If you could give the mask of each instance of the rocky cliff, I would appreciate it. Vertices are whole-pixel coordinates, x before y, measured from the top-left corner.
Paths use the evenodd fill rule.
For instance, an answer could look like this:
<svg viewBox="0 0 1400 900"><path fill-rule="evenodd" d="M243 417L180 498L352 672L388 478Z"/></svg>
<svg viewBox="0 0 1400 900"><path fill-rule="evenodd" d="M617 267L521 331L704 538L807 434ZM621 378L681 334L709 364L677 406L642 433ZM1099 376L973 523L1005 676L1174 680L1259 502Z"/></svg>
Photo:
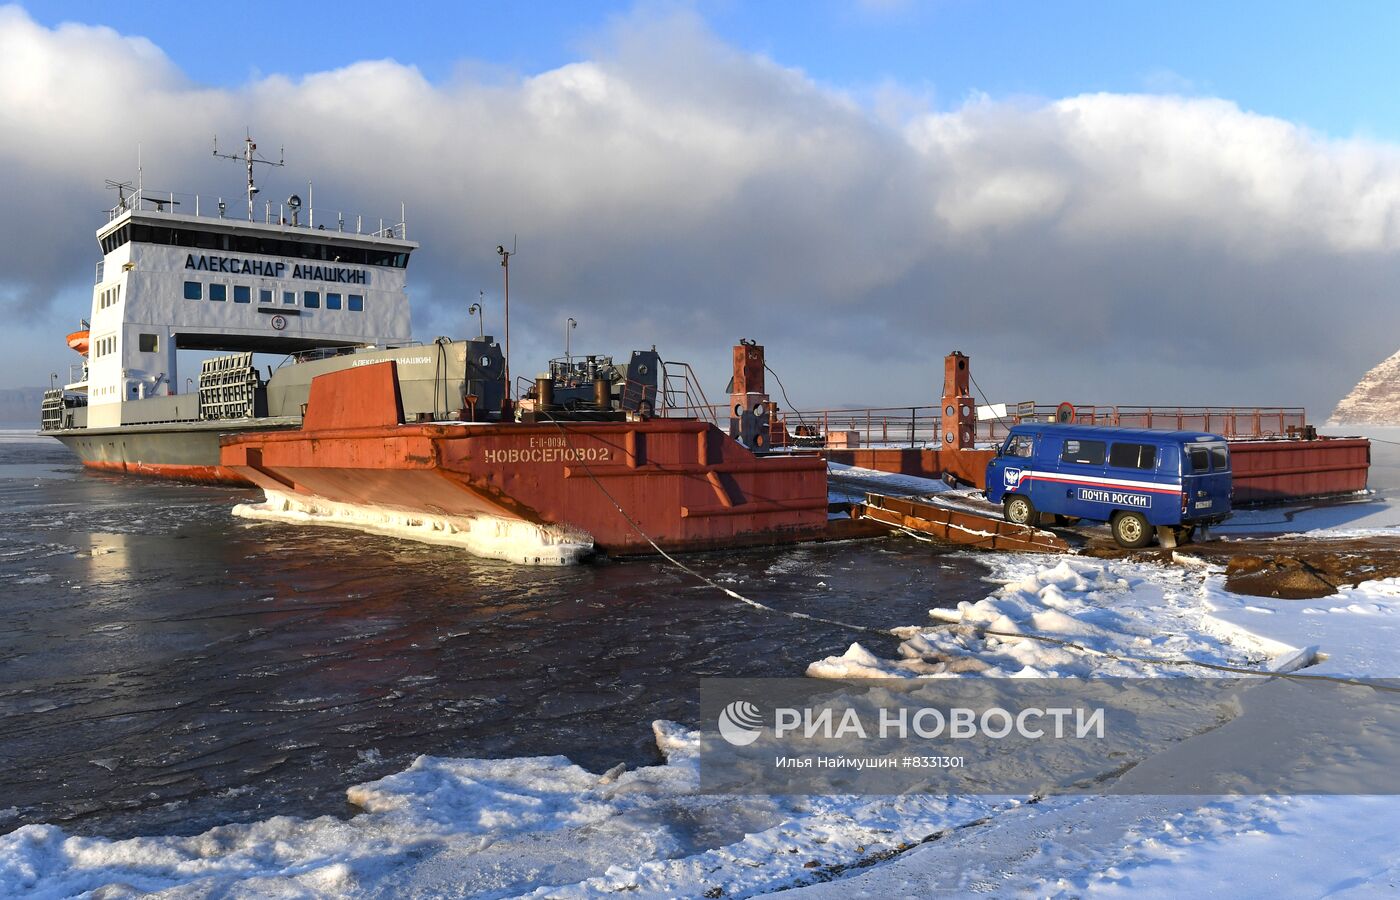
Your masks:
<svg viewBox="0 0 1400 900"><path fill-rule="evenodd" d="M1330 417L1328 424L1341 425L1400 425L1400 351L1370 370L1337 406Z"/></svg>

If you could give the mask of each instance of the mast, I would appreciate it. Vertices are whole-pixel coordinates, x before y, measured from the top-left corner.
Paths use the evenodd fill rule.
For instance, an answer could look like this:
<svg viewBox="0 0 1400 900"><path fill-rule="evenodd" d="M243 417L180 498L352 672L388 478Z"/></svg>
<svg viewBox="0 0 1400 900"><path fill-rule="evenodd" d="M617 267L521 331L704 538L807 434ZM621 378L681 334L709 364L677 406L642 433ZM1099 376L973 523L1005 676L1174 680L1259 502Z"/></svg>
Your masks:
<svg viewBox="0 0 1400 900"><path fill-rule="evenodd" d="M248 219L251 223L254 219L254 198L260 189L255 185L254 172L254 164L259 163L275 167L284 167L284 148L279 150L279 160L275 162L260 157L256 155L257 146L249 134L245 137L243 153L239 155L218 152L217 134L214 138L213 156L236 161L242 161L246 164L247 176L247 187Z"/></svg>

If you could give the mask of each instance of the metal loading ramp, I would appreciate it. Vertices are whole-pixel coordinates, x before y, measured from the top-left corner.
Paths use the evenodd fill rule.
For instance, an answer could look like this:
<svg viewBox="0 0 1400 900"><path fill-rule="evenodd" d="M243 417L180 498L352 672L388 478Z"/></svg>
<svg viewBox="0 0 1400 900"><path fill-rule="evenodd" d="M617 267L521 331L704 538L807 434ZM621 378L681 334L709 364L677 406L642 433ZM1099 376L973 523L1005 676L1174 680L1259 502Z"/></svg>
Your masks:
<svg viewBox="0 0 1400 900"><path fill-rule="evenodd" d="M910 531L959 545L991 550L1054 553L1069 552L1069 546L1063 539L1049 532L1014 524L992 517L913 499L895 497L867 492L865 502L852 504L850 516L854 519L870 519L897 529Z"/></svg>

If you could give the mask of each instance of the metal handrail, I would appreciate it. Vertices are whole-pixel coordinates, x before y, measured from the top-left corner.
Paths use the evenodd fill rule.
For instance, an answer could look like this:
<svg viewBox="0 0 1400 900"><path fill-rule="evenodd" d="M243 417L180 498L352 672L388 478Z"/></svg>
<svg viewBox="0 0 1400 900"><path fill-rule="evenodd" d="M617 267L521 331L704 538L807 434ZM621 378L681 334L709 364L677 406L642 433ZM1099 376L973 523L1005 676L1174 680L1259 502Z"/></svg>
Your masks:
<svg viewBox="0 0 1400 900"><path fill-rule="evenodd" d="M940 406L917 406L907 407L837 408L781 412L773 425L773 446L826 446L831 432L853 431L860 446L941 447L942 416ZM1076 406L1075 422L1080 424L1218 433L1230 439L1264 438L1288 435L1306 426L1306 409L1301 407L1221 407L1093 406ZM1005 417L977 419L976 442L993 444L1003 439L1011 426L1025 422L1054 421L1058 406L1028 403L1009 407ZM728 416L727 408L718 415Z"/></svg>
<svg viewBox="0 0 1400 900"><path fill-rule="evenodd" d="M718 425L717 408L709 402L698 379L690 365L684 362L662 361L662 397L666 416L671 417L678 413L682 417L694 417ZM683 399L683 403L676 402L677 398Z"/></svg>
<svg viewBox="0 0 1400 900"><path fill-rule="evenodd" d="M832 431L855 432L859 446L917 448L938 446L941 436L941 412L937 406L841 408L794 411L786 411L774 422L773 439L775 445L806 446L827 446Z"/></svg>
<svg viewBox="0 0 1400 900"><path fill-rule="evenodd" d="M295 227L372 237L407 240L407 221L387 222L381 217L376 230L366 231L364 226L373 224L373 220L367 221L363 215L353 215L354 227L350 230L348 214L342 211L329 211L335 228L326 228L324 213L322 227L316 227L316 210L309 207L300 207L294 211L284 202L275 204L265 200L261 221L265 224L290 225L292 219L297 219ZM227 215L232 205L221 196L212 208L218 210L218 205L222 203L225 209L208 213L210 206L201 195L166 191L157 192L145 189L136 189L108 211L108 222L113 221L128 212L148 210L153 206L155 211L174 211L177 206L192 207L194 217L241 220L246 217Z"/></svg>
<svg viewBox="0 0 1400 900"><path fill-rule="evenodd" d="M1125 405L1101 406L1075 405L1074 423L1080 424L1218 433L1228 438L1270 437L1283 435L1306 426L1307 416L1305 407L1177 406ZM1045 404L1024 403L1017 406L1013 415L1008 409L1008 419L1016 422L1053 420L1058 407Z"/></svg>

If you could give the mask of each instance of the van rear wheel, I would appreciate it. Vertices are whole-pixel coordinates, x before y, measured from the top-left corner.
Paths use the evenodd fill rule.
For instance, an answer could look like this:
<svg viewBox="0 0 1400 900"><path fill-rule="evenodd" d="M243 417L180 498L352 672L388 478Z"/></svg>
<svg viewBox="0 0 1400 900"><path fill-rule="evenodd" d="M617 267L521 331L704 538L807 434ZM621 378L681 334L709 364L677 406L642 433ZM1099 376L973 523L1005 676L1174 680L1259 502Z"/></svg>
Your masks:
<svg viewBox="0 0 1400 900"><path fill-rule="evenodd" d="M1122 548L1133 549L1145 547L1152 541L1152 530L1144 516L1135 512L1121 512L1115 516L1111 524L1112 533L1116 543Z"/></svg>
<svg viewBox="0 0 1400 900"><path fill-rule="evenodd" d="M1019 495L1013 495L1006 498L1003 505L1004 509L1004 517L1007 522L1018 525L1034 527L1038 517L1033 505L1027 498Z"/></svg>

